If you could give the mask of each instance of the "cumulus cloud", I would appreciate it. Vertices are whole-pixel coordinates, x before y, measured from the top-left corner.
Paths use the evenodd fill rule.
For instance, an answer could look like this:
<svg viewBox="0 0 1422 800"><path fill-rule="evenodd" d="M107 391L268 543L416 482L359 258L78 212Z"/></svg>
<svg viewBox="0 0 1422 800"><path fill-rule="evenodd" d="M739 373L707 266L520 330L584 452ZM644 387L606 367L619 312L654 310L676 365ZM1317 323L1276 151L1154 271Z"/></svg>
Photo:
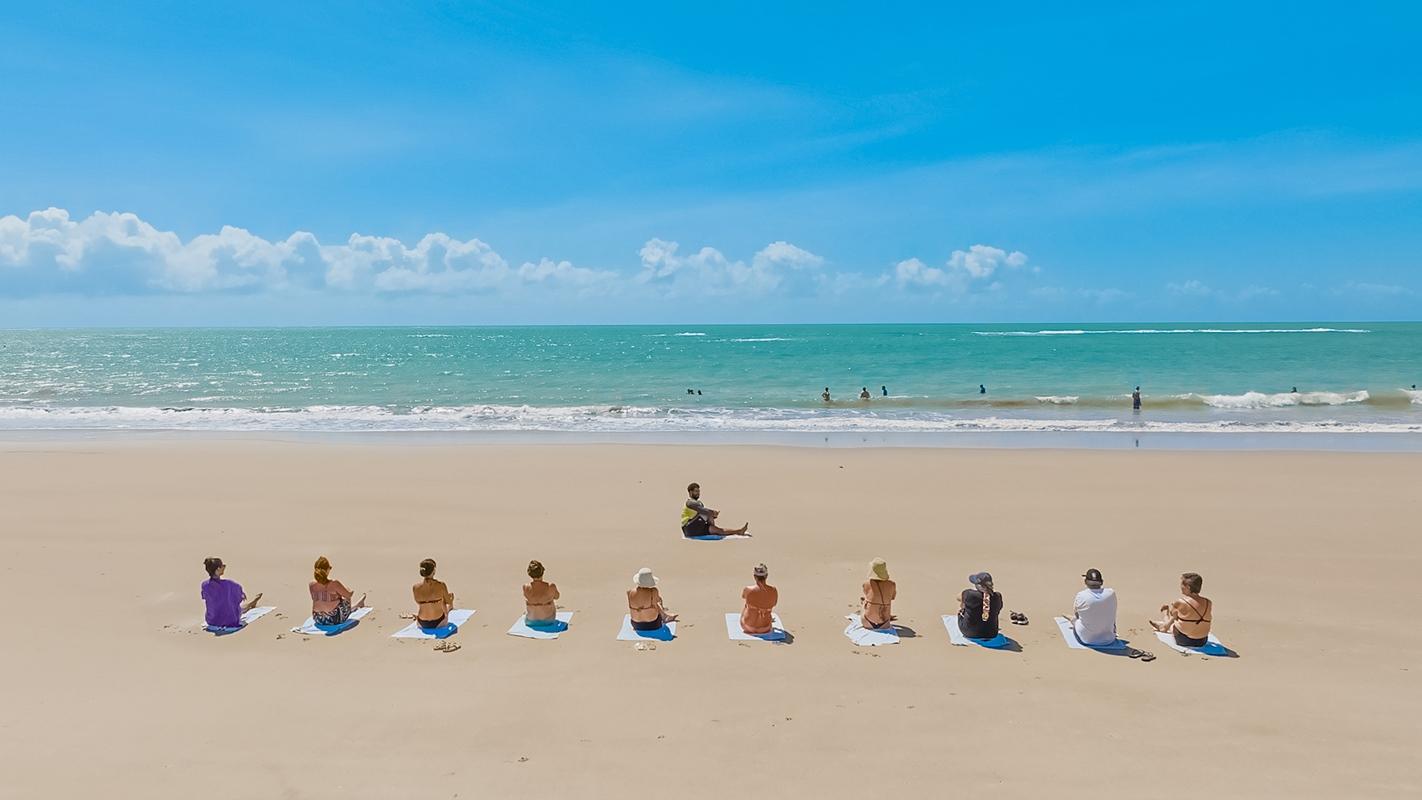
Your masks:
<svg viewBox="0 0 1422 800"><path fill-rule="evenodd" d="M995 290L1001 289L1001 284L991 280L998 272L1021 270L1028 263L1028 257L1020 251L1006 251L1000 248L976 243L966 250L955 250L943 267L930 266L918 258L911 258L897 263L892 272L893 280L902 288L933 288L962 293L977 287Z"/></svg>
<svg viewBox="0 0 1422 800"><path fill-rule="evenodd" d="M1249 285L1237 290L1216 289L1198 280L1191 279L1180 283L1171 282L1165 285L1169 293L1178 297L1201 299L1209 299L1239 303L1266 298L1278 297L1281 293L1275 288L1259 285Z"/></svg>
<svg viewBox="0 0 1422 800"><path fill-rule="evenodd" d="M681 255L679 243L655 238L645 243L639 252L642 268L636 279L639 283L662 285L672 293L691 292L706 294L741 294L758 295L816 281L825 262L823 258L785 241L775 241L756 253L749 262L730 259L714 247L704 247L690 254Z"/></svg>
<svg viewBox="0 0 1422 800"><path fill-rule="evenodd" d="M577 267L566 261L543 260L514 267L480 239L459 240L442 233L428 234L412 247L390 237L352 235L344 244L323 245L308 232L297 232L281 241L269 241L240 228L225 226L216 234L202 234L184 242L176 233L158 230L132 213L98 213L76 221L63 209L52 208L22 217L0 216L0 286L18 294L69 292L104 294L163 292L187 293L278 290L288 288L330 289L356 292L457 294L501 291L528 285L556 285L585 289L610 280L614 273Z"/></svg>

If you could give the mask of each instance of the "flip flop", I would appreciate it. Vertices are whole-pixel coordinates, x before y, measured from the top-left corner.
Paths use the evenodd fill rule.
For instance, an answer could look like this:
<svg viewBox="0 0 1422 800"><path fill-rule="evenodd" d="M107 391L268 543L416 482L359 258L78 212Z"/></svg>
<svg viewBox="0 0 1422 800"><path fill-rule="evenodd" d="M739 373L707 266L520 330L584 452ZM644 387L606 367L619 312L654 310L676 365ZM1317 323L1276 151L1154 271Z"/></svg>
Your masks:
<svg viewBox="0 0 1422 800"><path fill-rule="evenodd" d="M1143 662L1149 662L1155 660L1156 656L1152 653L1148 651L1139 651L1139 659Z"/></svg>
<svg viewBox="0 0 1422 800"><path fill-rule="evenodd" d="M1010 618L1014 624L1023 625L1027 625L1029 621L1026 615L1018 612L1011 612Z"/></svg>

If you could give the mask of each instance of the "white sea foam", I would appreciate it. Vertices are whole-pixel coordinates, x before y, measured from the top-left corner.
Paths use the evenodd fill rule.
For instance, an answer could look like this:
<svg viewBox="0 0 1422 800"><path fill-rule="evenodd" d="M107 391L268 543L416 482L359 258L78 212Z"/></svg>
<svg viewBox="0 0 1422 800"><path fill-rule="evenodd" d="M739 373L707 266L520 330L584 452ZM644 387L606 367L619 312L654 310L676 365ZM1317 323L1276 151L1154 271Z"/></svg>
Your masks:
<svg viewBox="0 0 1422 800"><path fill-rule="evenodd" d="M1293 406L1328 406L1347 405L1366 402L1371 395L1365 390L1346 393L1324 392L1295 392L1267 394L1253 391L1238 395L1193 395L1210 407L1225 409L1252 409L1281 408Z"/></svg>
<svg viewBox="0 0 1422 800"><path fill-rule="evenodd" d="M700 337L708 335L703 332L681 332L674 334L674 336L685 337Z"/></svg>
<svg viewBox="0 0 1422 800"><path fill-rule="evenodd" d="M1158 329L1062 330L1010 331L974 331L974 335L1014 337L1072 335L1139 335L1162 334L1268 334L1315 333L1367 334L1372 332L1366 329L1343 329L1316 327L1308 328L1234 329L1205 328L1201 329Z"/></svg>
<svg viewBox="0 0 1422 800"><path fill-rule="evenodd" d="M1422 390L1412 389L1399 389L1402 393L1409 397L1411 404L1422 405Z"/></svg>
<svg viewBox="0 0 1422 800"><path fill-rule="evenodd" d="M721 340L737 343L775 342L780 341L791 341L791 339L783 337L763 337L759 338L735 338L727 340Z"/></svg>
<svg viewBox="0 0 1422 800"><path fill-rule="evenodd" d="M1051 396L1036 396L1035 399L1041 403L1057 405L1074 405L1080 400L1079 396L1073 396L1067 395L1061 396L1053 395Z"/></svg>
<svg viewBox="0 0 1422 800"><path fill-rule="evenodd" d="M0 407L0 430L151 430L322 432L405 432L409 431L464 432L669 433L876 433L1025 432L1036 431L1087 432L1091 431L1240 432L1422 433L1422 423L1256 418L1204 421L1175 421L1107 418L1077 419L985 416L976 417L930 412L896 415L847 410L763 408L744 409L631 406L433 406L402 410L376 406L326 406L260 408L49 407L17 406Z"/></svg>

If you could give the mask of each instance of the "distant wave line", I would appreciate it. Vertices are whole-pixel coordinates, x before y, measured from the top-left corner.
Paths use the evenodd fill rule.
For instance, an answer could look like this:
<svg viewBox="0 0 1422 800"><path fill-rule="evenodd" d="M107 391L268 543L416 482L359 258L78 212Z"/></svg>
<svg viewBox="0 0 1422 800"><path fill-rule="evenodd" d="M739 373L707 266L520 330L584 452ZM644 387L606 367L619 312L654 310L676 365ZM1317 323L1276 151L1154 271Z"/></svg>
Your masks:
<svg viewBox="0 0 1422 800"><path fill-rule="evenodd" d="M1048 329L1033 331L972 331L975 335L993 337L1020 337L1074 335L1140 335L1163 334L1264 334L1319 333L1367 334L1372 330L1364 329L1310 328L1292 329L1224 329L1206 328L1204 329L1121 329L1099 330L1075 329Z"/></svg>

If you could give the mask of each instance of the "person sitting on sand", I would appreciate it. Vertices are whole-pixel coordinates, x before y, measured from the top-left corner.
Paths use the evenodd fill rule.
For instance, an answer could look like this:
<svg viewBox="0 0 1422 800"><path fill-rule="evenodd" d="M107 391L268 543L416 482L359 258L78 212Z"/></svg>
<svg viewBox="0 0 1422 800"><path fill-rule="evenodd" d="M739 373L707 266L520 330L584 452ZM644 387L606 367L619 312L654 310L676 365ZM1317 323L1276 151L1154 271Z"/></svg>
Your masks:
<svg viewBox="0 0 1422 800"><path fill-rule="evenodd" d="M353 593L338 580L332 580L329 576L332 566L327 557L321 555L314 564L314 580L308 585L312 601L312 619L315 625L335 626L346 622L355 608L363 608L365 604L365 594L353 608L351 604Z"/></svg>
<svg viewBox="0 0 1422 800"><path fill-rule="evenodd" d="M442 627L446 623L448 614L454 607L454 596L443 581L434 578L436 563L433 559L427 558L419 563L419 572L423 580L413 585L413 596L417 604L417 611L414 618L421 629L431 630Z"/></svg>
<svg viewBox="0 0 1422 800"><path fill-rule="evenodd" d="M965 637L973 639L993 639L999 634L1000 628L999 623L1000 613L1003 607L1003 599L1001 594L993 590L993 578L988 572L979 572L968 576L968 582L974 587L961 591L958 615L959 629Z"/></svg>
<svg viewBox="0 0 1422 800"><path fill-rule="evenodd" d="M1113 589L1104 587L1104 578L1099 570L1092 568L1083 573L1085 588L1077 594L1074 600L1073 628L1079 641L1089 646L1112 645L1116 640L1117 597Z"/></svg>
<svg viewBox="0 0 1422 800"><path fill-rule="evenodd" d="M710 535L722 536L733 535L748 535L748 522L738 529L724 529L715 524L720 512L706 507L700 499L701 491L698 483L693 482L687 486L688 496L682 511L681 524L683 535L687 537Z"/></svg>
<svg viewBox="0 0 1422 800"><path fill-rule="evenodd" d="M778 590L767 582L768 568L762 562L753 568L753 585L744 587L742 593L744 604L741 616L741 626L744 633L751 634L765 634L773 631L773 611L778 601Z"/></svg>
<svg viewBox="0 0 1422 800"><path fill-rule="evenodd" d="M633 577L634 587L626 592L632 628L635 630L644 631L658 630L669 622L677 621L677 617L666 610L658 588L658 581L651 568L643 567Z"/></svg>
<svg viewBox="0 0 1422 800"><path fill-rule="evenodd" d="M861 625L867 629L881 629L890 628L893 618L891 606L896 596L896 583L890 579L885 560L881 558L876 558L870 563L868 579L862 584L861 607Z"/></svg>
<svg viewBox="0 0 1422 800"><path fill-rule="evenodd" d="M1203 647L1207 645L1213 616L1212 601L1200 595L1203 580L1201 575L1194 573L1184 573L1181 577L1181 598L1161 607L1165 617L1158 621L1153 620L1149 622L1156 631L1172 633L1176 644L1185 647Z"/></svg>
<svg viewBox="0 0 1422 800"><path fill-rule="evenodd" d="M526 604L525 623L530 626L551 625L557 622L555 601L560 597L557 585L543 580L545 569L541 562L533 560L528 563L527 573L531 580L522 587Z"/></svg>
<svg viewBox="0 0 1422 800"><path fill-rule="evenodd" d="M205 621L207 626L217 628L236 628L241 626L241 615L255 607L262 597L260 592L248 602L242 586L236 582L224 579L225 563L219 557L209 557L204 560L204 566L209 578L201 584L201 597L205 603Z"/></svg>

